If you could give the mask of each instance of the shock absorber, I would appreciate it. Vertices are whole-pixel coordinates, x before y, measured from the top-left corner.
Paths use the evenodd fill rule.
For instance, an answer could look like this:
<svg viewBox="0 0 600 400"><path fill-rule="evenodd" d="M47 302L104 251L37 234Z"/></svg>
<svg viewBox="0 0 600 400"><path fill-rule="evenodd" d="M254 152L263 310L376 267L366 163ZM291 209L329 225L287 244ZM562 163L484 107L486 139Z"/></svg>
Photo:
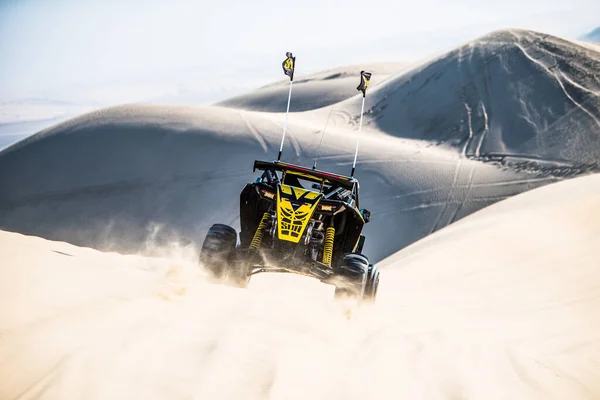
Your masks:
<svg viewBox="0 0 600 400"><path fill-rule="evenodd" d="M251 249L258 249L261 245L265 230L267 229L269 219L271 218L271 214L269 212L265 212L260 222L256 231L249 247Z"/></svg>
<svg viewBox="0 0 600 400"><path fill-rule="evenodd" d="M335 229L332 225L326 229L325 235L323 255L322 262L327 265L331 266L335 233Z"/></svg>

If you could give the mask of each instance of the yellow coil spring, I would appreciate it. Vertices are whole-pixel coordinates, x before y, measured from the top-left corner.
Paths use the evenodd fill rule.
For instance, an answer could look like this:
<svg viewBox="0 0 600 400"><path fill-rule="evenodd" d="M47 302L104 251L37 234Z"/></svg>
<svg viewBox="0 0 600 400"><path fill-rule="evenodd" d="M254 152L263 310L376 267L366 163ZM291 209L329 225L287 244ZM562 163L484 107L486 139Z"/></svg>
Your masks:
<svg viewBox="0 0 600 400"><path fill-rule="evenodd" d="M329 227L326 229L325 238L323 256L322 262L329 266L331 265L334 241L335 231L335 227Z"/></svg>
<svg viewBox="0 0 600 400"><path fill-rule="evenodd" d="M258 249L261 245L265 229L266 229L268 221L271 217L270 213L266 212L265 212L257 229L255 233L251 243L249 247L252 249Z"/></svg>

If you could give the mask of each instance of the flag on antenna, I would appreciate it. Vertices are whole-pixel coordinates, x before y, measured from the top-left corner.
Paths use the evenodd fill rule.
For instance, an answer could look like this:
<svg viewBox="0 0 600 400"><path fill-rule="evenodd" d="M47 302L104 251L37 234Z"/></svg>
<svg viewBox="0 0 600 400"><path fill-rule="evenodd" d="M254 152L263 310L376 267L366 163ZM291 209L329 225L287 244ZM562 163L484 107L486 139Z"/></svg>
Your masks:
<svg viewBox="0 0 600 400"><path fill-rule="evenodd" d="M364 71L361 71L360 76L361 74L361 81L357 89L358 90L363 92L363 97L365 97L366 91L367 88L370 82L370 79L372 74L368 72Z"/></svg>
<svg viewBox="0 0 600 400"><path fill-rule="evenodd" d="M291 52L286 52L286 56L287 58L283 61L282 65L285 76L286 75L290 77L290 80L293 80L294 71L295 67L295 56L294 58Z"/></svg>

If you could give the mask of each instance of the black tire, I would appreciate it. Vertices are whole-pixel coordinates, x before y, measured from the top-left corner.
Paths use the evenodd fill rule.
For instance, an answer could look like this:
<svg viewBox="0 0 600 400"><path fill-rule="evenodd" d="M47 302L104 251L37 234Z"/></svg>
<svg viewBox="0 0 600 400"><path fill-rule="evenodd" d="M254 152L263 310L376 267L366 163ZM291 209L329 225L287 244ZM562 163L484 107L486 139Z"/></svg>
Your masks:
<svg viewBox="0 0 600 400"><path fill-rule="evenodd" d="M379 272L376 266L370 265L369 268L364 296L363 299L368 302L374 302L376 298L378 290L379 282Z"/></svg>
<svg viewBox="0 0 600 400"><path fill-rule="evenodd" d="M236 262L235 255L237 240L237 232L232 227L222 224L214 224L209 230L205 238L200 251L199 260L202 265L209 271L213 278L221 282L237 286L246 287L248 280L246 270L241 263Z"/></svg>
<svg viewBox="0 0 600 400"><path fill-rule="evenodd" d="M361 301L364 297L367 286L369 267L369 261L364 255L355 253L350 253L345 255L340 264L336 269L336 274L341 284L336 285L335 294L335 298L339 299L347 297L351 297Z"/></svg>

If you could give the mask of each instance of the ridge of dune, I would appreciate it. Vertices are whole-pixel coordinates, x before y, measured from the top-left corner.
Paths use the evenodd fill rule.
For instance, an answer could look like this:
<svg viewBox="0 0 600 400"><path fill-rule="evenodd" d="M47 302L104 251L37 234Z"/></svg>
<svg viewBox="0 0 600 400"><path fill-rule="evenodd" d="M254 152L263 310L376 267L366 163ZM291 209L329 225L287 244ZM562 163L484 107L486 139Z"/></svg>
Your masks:
<svg viewBox="0 0 600 400"><path fill-rule="evenodd" d="M304 398L352 399L356 398L485 399L596 399L600 394L599 378L600 342L598 247L600 243L600 173L537 188L480 210L384 260L379 298L375 305L354 310L349 320L331 299L332 292L317 282L297 276L256 276L247 290L208 284L188 248L163 248L161 259L111 254L0 230L0 251L4 256L0 274L0 326L0 398L33 397L42 399L127 398L299 399Z"/></svg>
<svg viewBox="0 0 600 400"><path fill-rule="evenodd" d="M534 31L508 29L489 33L391 78L371 91L366 105L364 125L394 136L433 141L450 145L467 156L482 160L493 158L512 158L526 162L538 160L590 165L597 171L600 157L600 81L596 73L600 68L600 53L592 47ZM350 116L351 123L358 124L361 98L355 97L336 105L336 111Z"/></svg>
<svg viewBox="0 0 600 400"><path fill-rule="evenodd" d="M382 76L396 75L405 69L410 67L411 63L403 62L382 62L378 63L355 64L336 67L308 74L297 74L294 83L303 83L313 81L323 81L332 80L349 77L357 78L361 70L366 70L374 74ZM277 86L288 88L289 83L289 79L283 79L276 82L265 85L258 89Z"/></svg>
<svg viewBox="0 0 600 400"><path fill-rule="evenodd" d="M334 68L310 74L298 74L295 78L293 85L293 100L290 105L290 112L297 112L313 110L332 105L356 95L360 70L367 70L373 73L372 81L369 87L375 87L391 77L410 67L409 63L399 63L367 63L363 65L351 65ZM276 112L282 113L286 111L289 80L280 80L244 94L218 102L214 105L225 107L243 109L251 111Z"/></svg>

